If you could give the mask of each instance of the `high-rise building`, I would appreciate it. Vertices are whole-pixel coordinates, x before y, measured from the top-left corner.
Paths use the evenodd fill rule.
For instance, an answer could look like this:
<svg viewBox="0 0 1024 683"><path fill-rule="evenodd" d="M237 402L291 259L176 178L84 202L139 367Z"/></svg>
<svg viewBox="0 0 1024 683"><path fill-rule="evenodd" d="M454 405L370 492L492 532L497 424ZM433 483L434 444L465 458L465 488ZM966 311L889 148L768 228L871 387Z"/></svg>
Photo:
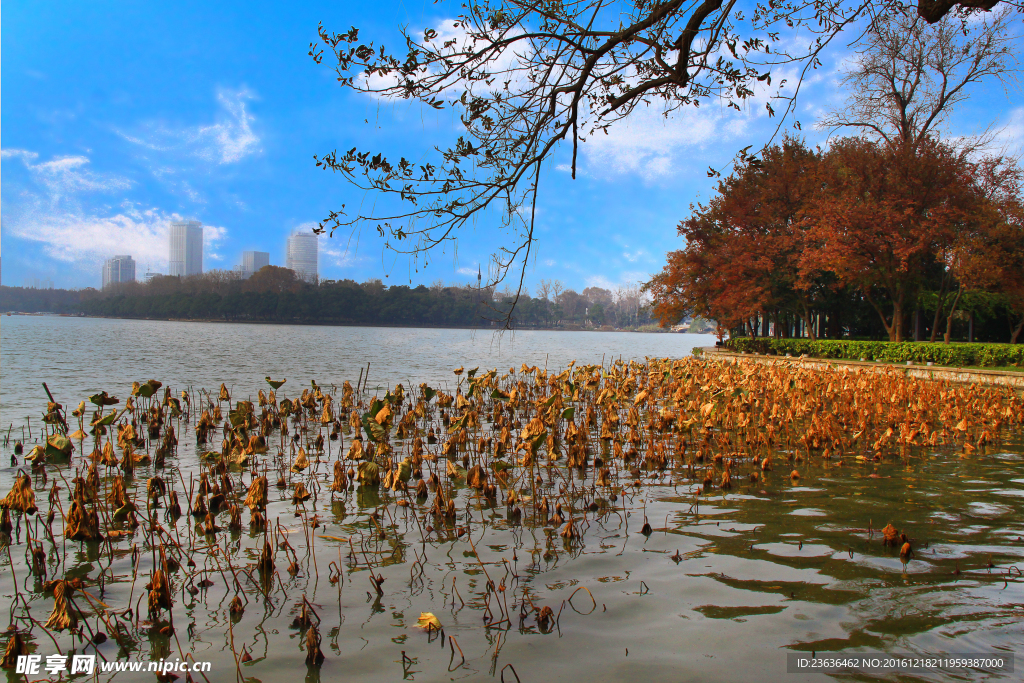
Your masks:
<svg viewBox="0 0 1024 683"><path fill-rule="evenodd" d="M287 252L286 267L294 271L299 278L309 282L315 282L318 276L318 236L311 232L297 231L289 236L287 243Z"/></svg>
<svg viewBox="0 0 1024 683"><path fill-rule="evenodd" d="M136 266L135 262L130 255L115 255L113 258L107 259L104 263L102 270L102 287L105 288L112 284L136 281Z"/></svg>
<svg viewBox="0 0 1024 683"><path fill-rule="evenodd" d="M170 223L169 240L169 252L168 275L173 276L187 276L203 274L203 231L201 221L191 221L174 222Z"/></svg>
<svg viewBox="0 0 1024 683"><path fill-rule="evenodd" d="M269 265L269 253L257 251L244 251L242 255L242 263L236 269L241 275L242 279L247 279L262 268Z"/></svg>

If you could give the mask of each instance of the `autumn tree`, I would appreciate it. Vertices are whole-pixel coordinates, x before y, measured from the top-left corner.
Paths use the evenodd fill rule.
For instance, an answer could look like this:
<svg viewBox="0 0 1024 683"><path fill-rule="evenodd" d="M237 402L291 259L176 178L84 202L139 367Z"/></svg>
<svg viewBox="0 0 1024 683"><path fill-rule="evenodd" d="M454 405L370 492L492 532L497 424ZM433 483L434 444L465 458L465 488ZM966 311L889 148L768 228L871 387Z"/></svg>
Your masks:
<svg viewBox="0 0 1024 683"><path fill-rule="evenodd" d="M742 160L734 174L718 183L715 197L707 204L694 207L693 214L679 225L679 234L687 241L684 250L670 253L666 267L647 285L655 300L654 311L664 325L674 323L688 313L714 319L731 327L751 327L746 320L770 310L779 324L782 311L801 317L813 339L812 310L823 294L824 275L801 264L801 256L806 247L805 228L801 222L802 212L814 192L820 155L795 139L787 139L765 151L763 158Z"/></svg>
<svg viewBox="0 0 1024 683"><path fill-rule="evenodd" d="M992 216L975 238L974 243L976 255L971 264L975 268L970 274L985 288L1002 296L1010 318L1010 344L1016 343L1024 329L1024 199L1021 192L1024 187L1024 173L1016 160L997 157L984 160L979 165L979 176L983 190L990 201Z"/></svg>
<svg viewBox="0 0 1024 683"><path fill-rule="evenodd" d="M269 265L261 268L243 283L243 291L260 292L273 292L278 293L296 291L299 287L300 280L293 269L277 266Z"/></svg>
<svg viewBox="0 0 1024 683"><path fill-rule="evenodd" d="M868 140L849 138L837 142L820 164L816 193L803 214L809 243L801 258L802 269L833 271L840 282L856 288L876 311L891 341L904 341L905 314L923 280L926 265L942 245L954 245L985 216L985 197L975 181L975 168L965 152L927 138L915 150L887 147Z"/></svg>

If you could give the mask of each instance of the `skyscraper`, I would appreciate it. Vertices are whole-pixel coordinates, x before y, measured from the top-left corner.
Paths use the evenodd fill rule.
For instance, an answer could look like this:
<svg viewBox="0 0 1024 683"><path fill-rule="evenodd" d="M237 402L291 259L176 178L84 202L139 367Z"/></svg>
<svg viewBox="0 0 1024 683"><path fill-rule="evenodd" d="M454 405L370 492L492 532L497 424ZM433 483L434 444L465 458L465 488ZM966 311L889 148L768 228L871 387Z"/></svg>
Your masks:
<svg viewBox="0 0 1024 683"><path fill-rule="evenodd" d="M286 267L294 271L299 278L309 282L315 282L318 276L318 237L311 232L302 232L296 231L289 236L287 243L287 252Z"/></svg>
<svg viewBox="0 0 1024 683"><path fill-rule="evenodd" d="M105 288L112 284L136 281L136 266L135 262L130 255L115 255L114 257L105 261L102 270L102 287Z"/></svg>
<svg viewBox="0 0 1024 683"><path fill-rule="evenodd" d="M202 274L203 270L203 234L202 223L198 221L184 221L170 223L169 242L169 264L168 275L173 276L188 276Z"/></svg>
<svg viewBox="0 0 1024 683"><path fill-rule="evenodd" d="M241 274L242 279L247 279L262 268L269 265L269 253L257 251L244 251L242 255L242 262L237 269Z"/></svg>

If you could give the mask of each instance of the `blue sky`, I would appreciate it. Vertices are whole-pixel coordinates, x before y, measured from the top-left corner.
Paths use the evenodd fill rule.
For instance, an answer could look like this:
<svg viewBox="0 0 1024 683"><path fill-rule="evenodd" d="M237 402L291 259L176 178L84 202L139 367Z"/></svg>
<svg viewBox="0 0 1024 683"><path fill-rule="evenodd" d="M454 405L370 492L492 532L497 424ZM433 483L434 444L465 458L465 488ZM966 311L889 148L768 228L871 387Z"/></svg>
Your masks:
<svg viewBox="0 0 1024 683"><path fill-rule="evenodd" d="M384 102L337 88L327 61L319 67L306 55L321 20L332 31L358 25L363 39L399 45L397 26L440 27L460 9L456 3L374 1L281 3L5 2L2 6L2 75L0 120L3 284L22 285L26 278L50 278L57 287L99 286L101 260L116 253L132 253L139 268L166 272L166 224L179 217L197 218L206 225L205 268L232 268L246 249L269 251L272 264L284 265L284 241L290 230L319 221L332 209L368 200L339 179L315 168L312 155L338 149L382 147L414 158L453 141L462 131L451 114ZM538 205L538 238L527 274L527 286L541 278L555 278L578 290L592 284L607 287L643 280L662 266L666 252L682 246L674 230L692 202L706 198L713 185L706 168L725 166L739 148L764 142L775 127L760 105L739 113L711 104L664 121L655 111L643 112L629 124L582 146L579 177L574 182L555 160L544 173ZM474 281L478 262L486 264L501 238L483 222L461 236L457 251L434 257L429 267L414 273L406 259L384 252L374 230L322 240L320 271L324 279L385 277L386 284ZM1024 135L1024 111L1019 94L993 84L982 88L950 119L949 135L970 134L992 125L1006 150L1019 153ZM842 101L835 70L849 49L840 43L802 91L798 115L808 139L817 143L826 137L811 127L821 112Z"/></svg>

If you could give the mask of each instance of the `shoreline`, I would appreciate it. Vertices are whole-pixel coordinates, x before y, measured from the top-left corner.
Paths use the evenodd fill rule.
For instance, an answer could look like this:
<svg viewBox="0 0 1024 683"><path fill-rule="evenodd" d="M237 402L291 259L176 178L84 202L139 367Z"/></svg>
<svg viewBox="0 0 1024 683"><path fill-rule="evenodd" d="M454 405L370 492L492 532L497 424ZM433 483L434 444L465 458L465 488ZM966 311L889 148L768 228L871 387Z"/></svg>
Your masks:
<svg viewBox="0 0 1024 683"><path fill-rule="evenodd" d="M893 369L903 371L907 376L930 381L945 381L963 384L973 384L1008 387L1024 391L1024 373L1018 372L943 366L930 366L917 364L899 365L893 363L839 359L826 359L807 357L791 357L748 354L722 350L717 347L700 347L702 356L710 359L725 361L745 360L765 364L785 362L802 368L815 369L843 367L859 371L877 373Z"/></svg>
<svg viewBox="0 0 1024 683"><path fill-rule="evenodd" d="M231 324L324 327L361 327L384 328L428 329L486 330L500 332L503 328L496 327L394 323L329 322L304 321L288 322L283 321L231 320L198 318L194 319L135 317L117 316L106 316L43 312L26 312L11 311L0 314L4 317L10 316L39 317L55 317L162 322ZM713 333L674 332L670 330L643 330L624 328L604 329L575 326L570 328L562 327L548 327L518 326L509 331L594 332L614 332L648 334L700 334L713 335Z"/></svg>

